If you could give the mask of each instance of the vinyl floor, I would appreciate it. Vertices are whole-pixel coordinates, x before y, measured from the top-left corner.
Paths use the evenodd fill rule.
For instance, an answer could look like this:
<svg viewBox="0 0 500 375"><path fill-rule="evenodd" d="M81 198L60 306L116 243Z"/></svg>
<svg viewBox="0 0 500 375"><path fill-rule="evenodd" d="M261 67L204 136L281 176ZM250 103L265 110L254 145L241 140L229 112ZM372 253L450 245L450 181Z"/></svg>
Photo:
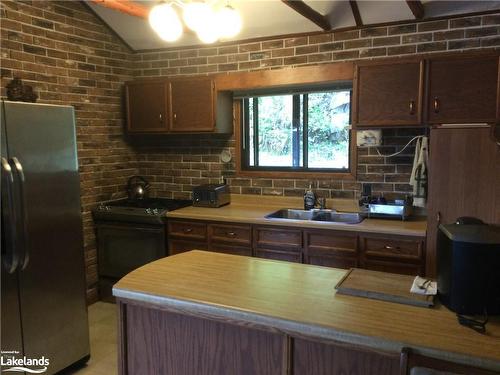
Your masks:
<svg viewBox="0 0 500 375"><path fill-rule="evenodd" d="M88 307L89 318L90 344L91 357L86 366L64 372L64 375L117 375L117 308L115 304L102 302L98 302Z"/></svg>

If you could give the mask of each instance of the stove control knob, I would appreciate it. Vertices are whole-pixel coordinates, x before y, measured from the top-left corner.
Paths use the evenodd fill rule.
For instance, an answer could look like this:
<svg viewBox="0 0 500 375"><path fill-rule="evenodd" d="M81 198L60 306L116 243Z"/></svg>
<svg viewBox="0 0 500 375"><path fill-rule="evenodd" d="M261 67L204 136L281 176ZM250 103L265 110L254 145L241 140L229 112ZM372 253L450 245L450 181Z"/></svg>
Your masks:
<svg viewBox="0 0 500 375"><path fill-rule="evenodd" d="M111 209L111 207L110 206L106 206L103 208L107 211L110 211Z"/></svg>
<svg viewBox="0 0 500 375"><path fill-rule="evenodd" d="M157 215L159 214L159 210L157 209L153 209L152 212L152 214Z"/></svg>
<svg viewBox="0 0 500 375"><path fill-rule="evenodd" d="M148 208L145 210L146 214L151 215L152 214L152 210L149 208Z"/></svg>

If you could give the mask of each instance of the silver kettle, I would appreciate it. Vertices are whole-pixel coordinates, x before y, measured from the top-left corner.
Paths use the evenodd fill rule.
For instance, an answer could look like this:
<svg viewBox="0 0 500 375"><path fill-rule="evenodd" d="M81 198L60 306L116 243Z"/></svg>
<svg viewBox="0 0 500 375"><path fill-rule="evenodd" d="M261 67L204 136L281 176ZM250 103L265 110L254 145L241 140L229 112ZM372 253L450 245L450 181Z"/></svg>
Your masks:
<svg viewBox="0 0 500 375"><path fill-rule="evenodd" d="M131 176L128 181L127 191L129 199L143 199L147 197L150 185L149 182L140 176Z"/></svg>

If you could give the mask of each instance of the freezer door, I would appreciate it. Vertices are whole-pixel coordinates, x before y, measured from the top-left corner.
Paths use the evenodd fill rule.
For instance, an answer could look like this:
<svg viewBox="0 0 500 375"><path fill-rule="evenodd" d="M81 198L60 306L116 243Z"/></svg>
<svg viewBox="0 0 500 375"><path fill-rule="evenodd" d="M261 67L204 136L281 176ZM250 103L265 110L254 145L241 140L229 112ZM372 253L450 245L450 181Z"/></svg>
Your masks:
<svg viewBox="0 0 500 375"><path fill-rule="evenodd" d="M6 127L9 155L16 177L15 186L24 196L27 249L28 258L24 259L24 269L19 272L19 288L25 355L36 358L44 356L51 361L47 374L52 374L89 355L88 323L86 306L83 244L79 181L76 148L74 112L72 107L9 102L5 102ZM24 205L21 199L18 206ZM24 176L24 183L19 168Z"/></svg>
<svg viewBox="0 0 500 375"><path fill-rule="evenodd" d="M10 165L8 165L8 157L3 108L0 102L1 137L1 156L2 160L1 169L1 260L1 314L0 318L1 322L1 351L18 352L17 357L23 357L23 352L19 300L18 278L17 269L19 258L15 248L16 227L15 222L12 191L13 185L13 177Z"/></svg>

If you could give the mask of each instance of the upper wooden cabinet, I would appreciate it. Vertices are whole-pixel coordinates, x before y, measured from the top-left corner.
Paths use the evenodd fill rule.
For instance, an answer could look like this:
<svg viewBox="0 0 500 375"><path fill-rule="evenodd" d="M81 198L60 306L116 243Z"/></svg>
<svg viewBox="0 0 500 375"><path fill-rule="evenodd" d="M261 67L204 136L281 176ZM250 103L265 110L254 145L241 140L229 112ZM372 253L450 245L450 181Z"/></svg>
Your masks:
<svg viewBox="0 0 500 375"><path fill-rule="evenodd" d="M215 127L215 83L213 79L206 77L201 78L183 79L169 82L170 106L171 125L170 129L172 132L201 131L213 131Z"/></svg>
<svg viewBox="0 0 500 375"><path fill-rule="evenodd" d="M365 62L356 65L353 104L353 124L362 127L372 127L403 125L420 125L422 121L422 107L424 72L424 61L403 61Z"/></svg>
<svg viewBox="0 0 500 375"><path fill-rule="evenodd" d="M429 76L428 83L428 95L427 99L428 111L427 119L429 123L453 123L476 122L486 122L495 121L498 109L498 94L499 56L485 55L478 55L467 58L457 56L442 58L431 58L428 63Z"/></svg>
<svg viewBox="0 0 500 375"><path fill-rule="evenodd" d="M163 79L152 81L136 81L128 82L125 86L127 114L127 132L132 134L137 133L141 134L148 133L164 134L171 133L199 133L203 132L224 133L233 133L232 97L230 92L216 92L214 79L210 77L192 77L190 78L175 78L171 80Z"/></svg>
<svg viewBox="0 0 500 375"><path fill-rule="evenodd" d="M167 94L167 86L165 82L149 81L151 82L128 82L125 86L125 97L127 113L127 132L132 133L160 133L168 131Z"/></svg>

